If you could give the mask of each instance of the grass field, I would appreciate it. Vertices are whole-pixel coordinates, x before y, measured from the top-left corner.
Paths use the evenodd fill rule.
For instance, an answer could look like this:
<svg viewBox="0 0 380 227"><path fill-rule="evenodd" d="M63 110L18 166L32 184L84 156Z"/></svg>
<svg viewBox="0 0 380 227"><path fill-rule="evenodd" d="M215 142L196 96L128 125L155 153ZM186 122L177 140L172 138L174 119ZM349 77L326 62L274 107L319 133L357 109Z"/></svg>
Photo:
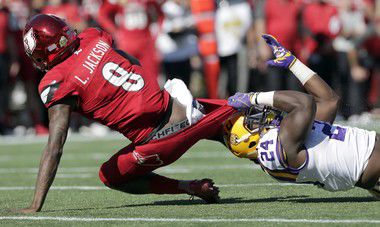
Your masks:
<svg viewBox="0 0 380 227"><path fill-rule="evenodd" d="M198 199L190 200L188 195L165 196L147 195L130 195L106 189L101 183L97 176L99 165L128 142L118 139L114 140L73 141L69 137L57 176L42 212L34 215L23 215L10 212L9 210L22 208L28 205L31 200L40 156L44 143L36 141L32 143L0 145L0 172L1 176L0 193L0 226L25 225L48 226L54 225L67 226L141 225L160 226L174 226L192 225L196 226L223 225L259 225L272 226L281 223L291 226L298 225L337 225L350 224L359 226L380 225L380 202L374 201L367 191L359 189L336 193L326 192L313 186L280 184L273 180L248 161L235 158L221 145L213 142L200 142L174 164L158 171L171 177L182 179L191 179L207 177L214 179L221 189L221 203L209 206Z"/></svg>

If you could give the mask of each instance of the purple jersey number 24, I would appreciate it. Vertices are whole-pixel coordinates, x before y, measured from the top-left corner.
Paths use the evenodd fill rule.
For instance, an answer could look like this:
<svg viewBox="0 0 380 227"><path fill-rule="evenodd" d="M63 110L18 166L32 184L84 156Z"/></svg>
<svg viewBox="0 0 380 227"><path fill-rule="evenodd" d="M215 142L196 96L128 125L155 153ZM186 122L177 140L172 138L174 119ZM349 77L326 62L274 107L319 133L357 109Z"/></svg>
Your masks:
<svg viewBox="0 0 380 227"><path fill-rule="evenodd" d="M268 148L269 144L273 144L273 140L268 140L270 141L265 141L261 143L260 142L260 147L265 150L266 150L266 152L262 151L261 153L260 151L260 157L262 161L274 161L275 157L274 156L274 152L272 151L271 150L268 154Z"/></svg>

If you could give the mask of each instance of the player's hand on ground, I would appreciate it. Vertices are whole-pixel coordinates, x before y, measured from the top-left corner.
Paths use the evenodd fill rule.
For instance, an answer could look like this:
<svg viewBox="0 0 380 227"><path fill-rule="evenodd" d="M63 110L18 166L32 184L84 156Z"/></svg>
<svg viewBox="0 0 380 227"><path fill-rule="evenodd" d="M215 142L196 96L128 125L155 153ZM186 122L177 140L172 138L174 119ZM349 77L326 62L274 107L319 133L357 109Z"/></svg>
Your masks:
<svg viewBox="0 0 380 227"><path fill-rule="evenodd" d="M252 105L250 100L251 94L252 93L241 93L239 92L234 95L228 98L228 105L236 109L246 109L251 107Z"/></svg>
<svg viewBox="0 0 380 227"><path fill-rule="evenodd" d="M280 44L275 37L274 37L270 35L266 34L261 37L266 41L267 45L271 48L272 51L275 56L275 59L267 61L267 64L271 66L279 67L284 68L289 68L295 60L296 59L294 55Z"/></svg>

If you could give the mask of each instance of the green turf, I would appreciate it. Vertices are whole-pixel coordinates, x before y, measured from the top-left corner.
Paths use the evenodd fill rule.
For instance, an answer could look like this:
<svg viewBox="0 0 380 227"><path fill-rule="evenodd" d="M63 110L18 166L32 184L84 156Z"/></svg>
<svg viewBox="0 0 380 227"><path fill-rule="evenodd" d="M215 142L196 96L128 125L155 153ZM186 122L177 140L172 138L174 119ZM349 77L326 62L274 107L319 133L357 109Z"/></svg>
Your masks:
<svg viewBox="0 0 380 227"><path fill-rule="evenodd" d="M31 216L77 217L96 218L188 218L237 219L253 218L274 219L330 219L334 220L349 219L361 219L380 220L380 202L375 202L365 190L356 189L345 192L330 193L312 186L287 186L275 185L271 186L253 185L251 183L277 183L257 168L250 168L251 163L246 160L235 158L221 145L213 142L200 142L175 163L167 168L162 169L161 173L171 177L182 179L191 179L207 177L212 178L220 185L225 185L221 190L221 203L214 205L205 205L200 199L190 200L188 195L165 195L161 196L153 195L131 195L109 190L54 190L50 192L42 212ZM121 140L82 142L73 142L69 140L65 148L60 168L53 186L102 186L97 176L99 165L128 142ZM0 145L0 160L1 188L15 186L34 186L36 174L43 143L21 145ZM278 222L248 222L244 223L227 222L207 223L177 222L173 223L165 221L155 222L136 221L120 222L115 221L83 222L46 221L36 220L0 220L0 226L21 224L26 225L46 226L57 225L63 226L72 225L78 226L133 225L169 226L176 225L202 226L217 225L256 225L273 226ZM1 190L0 195L0 216L21 216L7 210L23 208L28 205L32 197L33 190ZM305 225L305 223L286 223L286 225L293 226ZM357 226L365 226L370 224L356 223Z"/></svg>

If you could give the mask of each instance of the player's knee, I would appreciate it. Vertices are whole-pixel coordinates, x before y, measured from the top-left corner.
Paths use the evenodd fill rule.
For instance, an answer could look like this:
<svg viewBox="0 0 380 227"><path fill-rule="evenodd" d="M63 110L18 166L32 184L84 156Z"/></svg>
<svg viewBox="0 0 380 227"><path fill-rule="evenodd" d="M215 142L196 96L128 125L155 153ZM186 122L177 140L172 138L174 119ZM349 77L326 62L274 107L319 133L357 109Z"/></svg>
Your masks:
<svg viewBox="0 0 380 227"><path fill-rule="evenodd" d="M109 188L135 194L129 190L129 186L133 180L131 180L136 178L137 177L132 174L124 173L126 174L121 175L118 169L113 168L113 165L108 165L108 163L104 163L100 168L99 173L99 177L105 186L109 187Z"/></svg>
<svg viewBox="0 0 380 227"><path fill-rule="evenodd" d="M107 179L107 178L104 172L103 171L103 164L99 170L99 177L100 179L103 183L104 184L107 186L108 186L110 185L108 180Z"/></svg>
<svg viewBox="0 0 380 227"><path fill-rule="evenodd" d="M105 163L100 167L99 172L99 177L103 184L110 188L114 188L119 187L117 186L121 184L120 180L117 179L116 174L113 174L113 171L109 169Z"/></svg>
<svg viewBox="0 0 380 227"><path fill-rule="evenodd" d="M150 183L151 175L149 174L144 175L137 177L138 176L133 177L129 176L124 178L119 177L115 177L111 172L107 171L107 167L103 164L99 171L99 176L100 180L104 183L104 185L112 189L132 194L145 194L150 193Z"/></svg>

